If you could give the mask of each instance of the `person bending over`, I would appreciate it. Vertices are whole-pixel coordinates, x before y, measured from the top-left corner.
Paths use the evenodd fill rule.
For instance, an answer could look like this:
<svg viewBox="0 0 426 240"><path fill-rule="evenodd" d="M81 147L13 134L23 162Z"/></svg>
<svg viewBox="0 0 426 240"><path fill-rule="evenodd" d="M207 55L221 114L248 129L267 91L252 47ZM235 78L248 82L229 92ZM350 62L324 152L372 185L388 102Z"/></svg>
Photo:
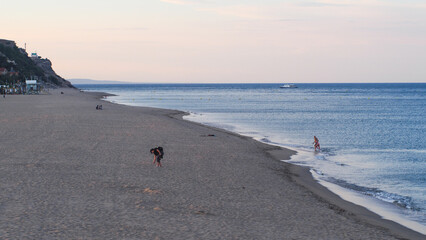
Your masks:
<svg viewBox="0 0 426 240"><path fill-rule="evenodd" d="M151 150L150 148L150 153L153 154L154 154L154 157L153 164L157 163L156 164L157 167L162 167L161 160L163 158L163 154L161 152L159 148L152 148Z"/></svg>

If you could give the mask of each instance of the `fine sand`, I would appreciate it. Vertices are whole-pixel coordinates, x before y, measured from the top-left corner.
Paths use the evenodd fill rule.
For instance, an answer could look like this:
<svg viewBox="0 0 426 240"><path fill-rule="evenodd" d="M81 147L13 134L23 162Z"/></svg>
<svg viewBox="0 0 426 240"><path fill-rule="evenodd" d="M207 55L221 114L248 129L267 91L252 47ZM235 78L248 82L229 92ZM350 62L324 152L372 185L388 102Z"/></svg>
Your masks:
<svg viewBox="0 0 426 240"><path fill-rule="evenodd" d="M72 89L53 90L49 95L9 96L0 100L0 239L7 239L340 239L421 239L425 236L389 221L382 220L376 215L362 208L342 200L316 183L306 169L279 161L290 157L293 151L270 146L240 135L182 120L183 113L170 110L124 106L99 100L101 94L85 93ZM163 145L165 152L162 168L154 167L149 148ZM103 104L103 110L95 110L97 104Z"/></svg>

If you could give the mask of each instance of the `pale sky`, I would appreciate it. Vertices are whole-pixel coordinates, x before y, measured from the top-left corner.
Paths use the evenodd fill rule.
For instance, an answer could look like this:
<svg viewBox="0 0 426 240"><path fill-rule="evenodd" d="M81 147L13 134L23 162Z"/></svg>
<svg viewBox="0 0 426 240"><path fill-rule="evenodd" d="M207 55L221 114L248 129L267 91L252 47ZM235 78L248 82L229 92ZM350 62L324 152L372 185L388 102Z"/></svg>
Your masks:
<svg viewBox="0 0 426 240"><path fill-rule="evenodd" d="M0 0L0 38L16 41L20 48L27 42L27 51L37 53L52 60L54 70L65 79L82 78L136 82L177 82L181 83L234 82L257 83L309 82L426 82L426 0L244 0L75 0L71 1L51 0Z"/></svg>

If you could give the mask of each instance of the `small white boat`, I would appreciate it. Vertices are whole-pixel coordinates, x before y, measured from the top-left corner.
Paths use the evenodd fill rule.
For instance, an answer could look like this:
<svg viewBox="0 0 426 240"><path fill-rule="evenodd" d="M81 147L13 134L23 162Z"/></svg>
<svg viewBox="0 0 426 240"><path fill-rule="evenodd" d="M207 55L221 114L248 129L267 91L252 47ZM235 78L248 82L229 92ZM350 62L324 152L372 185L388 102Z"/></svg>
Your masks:
<svg viewBox="0 0 426 240"><path fill-rule="evenodd" d="M297 88L297 86L293 84L285 84L281 86L279 87L281 88Z"/></svg>

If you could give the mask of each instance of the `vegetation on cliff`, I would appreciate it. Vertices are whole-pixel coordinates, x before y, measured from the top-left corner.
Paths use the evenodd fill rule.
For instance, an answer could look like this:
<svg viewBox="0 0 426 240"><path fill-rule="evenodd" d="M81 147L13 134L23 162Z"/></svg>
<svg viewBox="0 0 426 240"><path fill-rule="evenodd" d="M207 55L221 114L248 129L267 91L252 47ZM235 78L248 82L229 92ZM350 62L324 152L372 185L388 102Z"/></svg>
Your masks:
<svg viewBox="0 0 426 240"><path fill-rule="evenodd" d="M23 83L26 79L37 78L42 84L51 86L66 87L72 87L71 83L67 81L55 73L51 67L51 61L48 59L43 59L38 57L34 58L30 58L25 50L16 46L15 42L7 40L0 40L0 69L4 69L6 70L0 73L0 84L8 84Z"/></svg>

